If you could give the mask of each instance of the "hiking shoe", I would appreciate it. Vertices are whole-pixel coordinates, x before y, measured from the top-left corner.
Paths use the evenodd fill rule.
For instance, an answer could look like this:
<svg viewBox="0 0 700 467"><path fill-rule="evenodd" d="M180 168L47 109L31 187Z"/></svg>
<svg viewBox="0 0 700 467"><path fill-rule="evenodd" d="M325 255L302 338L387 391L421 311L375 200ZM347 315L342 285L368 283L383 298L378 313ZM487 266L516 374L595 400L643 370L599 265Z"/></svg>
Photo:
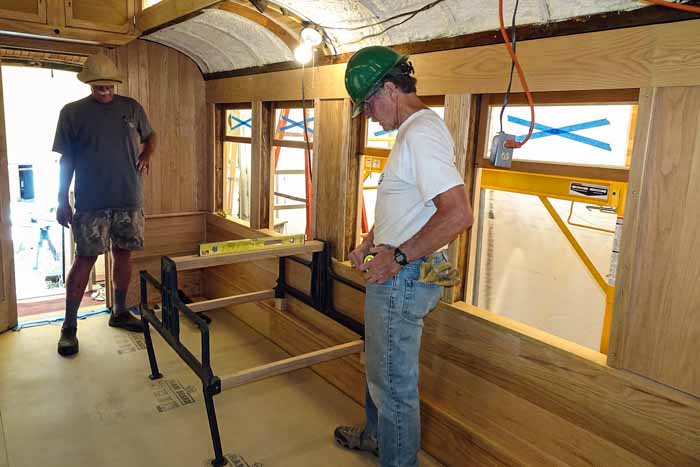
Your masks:
<svg viewBox="0 0 700 467"><path fill-rule="evenodd" d="M143 332L143 326L141 321L133 316L130 312L126 311L118 314L112 313L109 320L109 326L124 329L128 331L135 332Z"/></svg>
<svg viewBox="0 0 700 467"><path fill-rule="evenodd" d="M373 437L364 435L364 428L358 427L340 426L335 429L334 434L336 442L341 446L347 449L350 449L370 452L376 456L379 457L379 452L377 440Z"/></svg>
<svg viewBox="0 0 700 467"><path fill-rule="evenodd" d="M71 328L62 328L60 337L57 348L58 353L62 356L68 356L76 354L79 352L79 343L77 337L77 330L76 326Z"/></svg>

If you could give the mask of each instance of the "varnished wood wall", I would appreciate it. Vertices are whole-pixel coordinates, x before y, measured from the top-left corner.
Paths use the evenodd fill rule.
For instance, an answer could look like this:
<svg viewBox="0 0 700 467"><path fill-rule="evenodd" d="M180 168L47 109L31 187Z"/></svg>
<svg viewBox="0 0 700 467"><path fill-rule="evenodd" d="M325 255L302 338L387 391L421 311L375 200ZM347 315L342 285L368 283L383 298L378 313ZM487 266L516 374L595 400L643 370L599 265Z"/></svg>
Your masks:
<svg viewBox="0 0 700 467"><path fill-rule="evenodd" d="M646 376L700 397L700 365L697 358L700 344L700 288L697 281L700 276L700 217L698 209L700 202L700 86L642 89L639 115L641 120L635 140L628 204L623 232L621 257L610 356L611 364Z"/></svg>
<svg viewBox="0 0 700 467"><path fill-rule="evenodd" d="M146 214L178 213L204 210L208 207L207 146L207 115L204 97L205 88L203 78L194 63L181 53L158 44L138 40L114 50L118 67L126 78L126 82L117 88L117 92L135 98L143 106L158 137L158 148L152 162L150 174L146 177L144 188Z"/></svg>

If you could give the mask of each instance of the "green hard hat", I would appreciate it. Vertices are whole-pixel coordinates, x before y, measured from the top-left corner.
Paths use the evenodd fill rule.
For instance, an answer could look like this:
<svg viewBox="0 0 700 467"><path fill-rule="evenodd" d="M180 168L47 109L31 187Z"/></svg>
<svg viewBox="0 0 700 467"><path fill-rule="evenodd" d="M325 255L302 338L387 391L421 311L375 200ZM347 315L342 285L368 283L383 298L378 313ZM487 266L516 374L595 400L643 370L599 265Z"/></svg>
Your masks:
<svg viewBox="0 0 700 467"><path fill-rule="evenodd" d="M345 86L347 91L354 103L352 117L360 116L364 108L364 100L374 92L381 81L395 66L409 57L399 54L391 48L383 46L371 46L358 50L350 59L345 70Z"/></svg>

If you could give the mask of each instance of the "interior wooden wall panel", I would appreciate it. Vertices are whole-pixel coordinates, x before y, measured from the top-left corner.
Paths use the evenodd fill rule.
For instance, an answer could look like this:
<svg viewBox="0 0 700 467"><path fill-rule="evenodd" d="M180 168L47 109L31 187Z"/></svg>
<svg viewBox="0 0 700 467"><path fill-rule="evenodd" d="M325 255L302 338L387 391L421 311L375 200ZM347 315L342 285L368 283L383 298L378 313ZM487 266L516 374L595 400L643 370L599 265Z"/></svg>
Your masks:
<svg viewBox="0 0 700 467"><path fill-rule="evenodd" d="M595 352L568 343L570 350L561 349L559 338L540 336L534 338L528 334L539 333L523 325L461 303L451 306L441 304L426 321L423 351L456 365L553 414L599 436L605 442L576 448L581 456L593 449L609 449L609 442L651 463L658 465L696 465L700 459L700 400L665 386L608 366L596 359ZM518 429L521 435L535 427L529 425L540 421L524 419ZM460 381L460 385L471 385L473 380L466 378ZM539 440L544 447L551 437Z"/></svg>
<svg viewBox="0 0 700 467"><path fill-rule="evenodd" d="M172 213L205 210L207 206L207 177L205 153L207 148L206 107L204 100L205 87L203 79L195 64L189 58L174 50L154 43L138 40L116 50L117 65L128 81L117 90L134 98L143 106L158 137L158 147L153 159L150 172L144 181L145 210L146 214Z"/></svg>
<svg viewBox="0 0 700 467"><path fill-rule="evenodd" d="M449 130L455 145L455 163L465 183L465 190L468 201L473 199L470 192L471 185L474 174L474 161L468 158L472 155L468 152L470 137L474 136L471 132L472 95L468 94L450 94L445 96L445 106L444 121ZM449 259L455 269L460 270L465 258L460 255L463 245L468 244L469 232L463 232L449 245L448 252ZM445 288L442 300L451 304L461 297L461 282L455 287Z"/></svg>
<svg viewBox="0 0 700 467"><path fill-rule="evenodd" d="M629 203L634 207L626 215L632 226L622 245L624 266L619 273L627 297L615 311L618 316L613 364L700 397L700 365L696 362L700 350L700 289L695 285L700 274L700 220L697 207L700 203L700 86L665 88L651 90L651 105L644 107L650 114L641 122L649 121L643 132L647 143L632 156L645 158L632 167L637 173L634 178L641 185L631 188L639 194ZM635 261L628 267L631 254Z"/></svg>
<svg viewBox="0 0 700 467"><path fill-rule="evenodd" d="M0 247L0 333L17 324L16 293L14 267L14 252L11 229L10 203L8 159L6 140L5 118L3 109L4 101L2 86L2 73L0 69L0 201ZM2 61L0 58L0 66Z"/></svg>
<svg viewBox="0 0 700 467"><path fill-rule="evenodd" d="M528 84L532 91L561 91L591 89L616 89L658 86L683 86L700 85L700 42L696 40L700 20L629 28L527 41L518 44L518 58L525 64ZM502 44L412 55L412 61L415 67L419 94L424 95L499 93L506 89L511 61ZM289 100L300 99L300 81L302 70L285 71L207 81L207 102L227 102L233 96L241 100ZM343 98L347 96L343 82L345 63L305 70L306 97L317 99ZM513 89L516 93L522 89L518 79L514 79Z"/></svg>
<svg viewBox="0 0 700 467"><path fill-rule="evenodd" d="M182 213L171 215L156 215L146 216L144 236L144 250L133 252L132 272L127 299L128 306L137 306L140 300L140 282L139 271L148 270L156 279L160 280L160 256L177 256L195 254L198 250L198 245L205 239L205 223L206 213L202 212L194 213ZM197 271L191 272L187 271L179 275L180 284L189 296L196 296L201 295L201 272ZM160 301L158 294L155 289L149 287L149 301L154 302Z"/></svg>
<svg viewBox="0 0 700 467"><path fill-rule="evenodd" d="M333 100L316 100L315 105L314 167L313 176L314 202L312 208L312 236L317 239L329 241L331 245L333 258L343 259L350 250L346 226L355 224L356 218L346 218L349 213L346 205L354 203L357 194L348 190L357 186L348 182L355 171L351 165L359 165L357 160L351 152L352 124L350 116L351 103L349 99L335 99Z"/></svg>
<svg viewBox="0 0 700 467"><path fill-rule="evenodd" d="M274 115L270 102L255 101L252 105L252 132L251 189L251 215L250 224L253 229L272 228L273 206L272 185L274 178L274 169L272 160L271 131Z"/></svg>

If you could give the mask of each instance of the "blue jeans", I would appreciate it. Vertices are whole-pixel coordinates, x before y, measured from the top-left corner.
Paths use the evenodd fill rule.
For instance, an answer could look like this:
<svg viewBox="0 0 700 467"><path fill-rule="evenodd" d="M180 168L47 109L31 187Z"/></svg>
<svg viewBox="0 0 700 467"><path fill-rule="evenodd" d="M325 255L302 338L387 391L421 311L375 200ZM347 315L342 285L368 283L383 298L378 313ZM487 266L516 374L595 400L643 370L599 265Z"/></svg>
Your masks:
<svg viewBox="0 0 700 467"><path fill-rule="evenodd" d="M379 445L381 467L417 467L421 436L420 419L420 405L418 387L419 353L424 317L438 304L443 287L418 282L420 265L425 259L420 259L403 267L397 275L383 284L367 284L365 300L365 317L366 387L366 418L365 435L375 437ZM446 261L444 253L436 253L434 263Z"/></svg>

